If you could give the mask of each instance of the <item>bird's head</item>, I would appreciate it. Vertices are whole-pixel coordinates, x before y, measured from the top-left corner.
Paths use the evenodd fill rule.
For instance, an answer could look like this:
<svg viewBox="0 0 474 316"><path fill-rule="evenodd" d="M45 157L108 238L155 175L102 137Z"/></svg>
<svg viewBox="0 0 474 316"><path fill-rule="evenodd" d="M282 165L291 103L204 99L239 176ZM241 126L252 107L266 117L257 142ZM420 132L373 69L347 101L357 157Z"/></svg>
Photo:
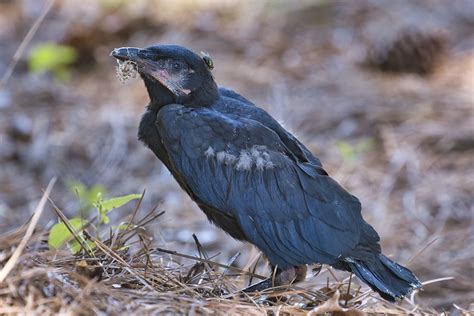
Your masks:
<svg viewBox="0 0 474 316"><path fill-rule="evenodd" d="M114 49L110 54L119 61L119 70L121 66L134 67L141 76L145 83L152 102L160 106L171 103L178 103L193 106L206 106L212 104L218 97L218 89L210 70L211 66L207 56L203 58L186 48L174 45L155 45L144 49L129 47L125 47Z"/></svg>

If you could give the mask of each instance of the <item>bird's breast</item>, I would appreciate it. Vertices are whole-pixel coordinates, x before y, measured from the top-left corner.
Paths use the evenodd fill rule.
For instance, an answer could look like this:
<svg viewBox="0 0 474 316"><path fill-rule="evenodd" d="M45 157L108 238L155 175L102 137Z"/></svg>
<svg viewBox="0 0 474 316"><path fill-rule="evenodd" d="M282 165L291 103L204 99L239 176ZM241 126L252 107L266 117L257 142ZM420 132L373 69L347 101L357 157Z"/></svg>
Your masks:
<svg viewBox="0 0 474 316"><path fill-rule="evenodd" d="M162 142L161 136L156 126L156 122L157 112L155 111L147 110L142 117L139 127L138 134L138 139L143 142L146 146L150 148L159 159L169 168L169 160L167 157L165 149Z"/></svg>

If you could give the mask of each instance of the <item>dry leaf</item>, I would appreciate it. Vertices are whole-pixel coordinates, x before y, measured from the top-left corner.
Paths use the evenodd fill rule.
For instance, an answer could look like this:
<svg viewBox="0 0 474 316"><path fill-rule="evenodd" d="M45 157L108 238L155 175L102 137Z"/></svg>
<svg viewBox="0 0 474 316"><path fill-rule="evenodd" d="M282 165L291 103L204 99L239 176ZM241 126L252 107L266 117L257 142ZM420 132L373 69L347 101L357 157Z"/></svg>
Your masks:
<svg viewBox="0 0 474 316"><path fill-rule="evenodd" d="M309 312L308 315L312 316L327 313L334 313L334 315L340 314L341 315L352 315L356 316L362 315L366 315L366 313L348 308L342 308L339 303L340 292L336 291L332 297L328 300L322 304L316 307Z"/></svg>

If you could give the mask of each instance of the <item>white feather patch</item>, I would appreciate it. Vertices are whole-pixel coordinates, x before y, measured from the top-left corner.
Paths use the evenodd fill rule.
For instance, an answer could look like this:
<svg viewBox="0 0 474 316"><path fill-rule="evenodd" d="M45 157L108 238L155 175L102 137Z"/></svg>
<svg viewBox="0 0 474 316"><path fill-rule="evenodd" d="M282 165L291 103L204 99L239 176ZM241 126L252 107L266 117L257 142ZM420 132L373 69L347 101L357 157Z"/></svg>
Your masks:
<svg viewBox="0 0 474 316"><path fill-rule="evenodd" d="M228 165L234 165L236 170L250 170L254 167L258 170L272 169L276 166L270 159L270 155L266 147L261 145L256 145L251 148L247 150L241 150L238 156L232 154L225 151L221 151L217 152L210 146L204 153L207 158L211 158L215 157L218 163L222 163Z"/></svg>

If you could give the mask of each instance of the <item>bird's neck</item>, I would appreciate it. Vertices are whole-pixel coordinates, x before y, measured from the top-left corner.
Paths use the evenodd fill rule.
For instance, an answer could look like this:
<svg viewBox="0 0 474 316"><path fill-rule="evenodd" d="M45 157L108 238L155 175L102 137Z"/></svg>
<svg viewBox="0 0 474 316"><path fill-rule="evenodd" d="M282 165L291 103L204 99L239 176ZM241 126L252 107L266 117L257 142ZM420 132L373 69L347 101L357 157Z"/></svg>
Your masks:
<svg viewBox="0 0 474 316"><path fill-rule="evenodd" d="M210 106L216 102L219 98L219 94L217 84L211 79L205 86L201 86L199 90L193 92L187 100L182 103L189 106L202 107L206 107Z"/></svg>
<svg viewBox="0 0 474 316"><path fill-rule="evenodd" d="M145 85L147 89L150 99L149 109L153 111L157 111L164 106L168 104L176 103L176 97L167 89L153 82L145 80Z"/></svg>
<svg viewBox="0 0 474 316"><path fill-rule="evenodd" d="M189 95L183 96L175 96L173 93L163 86L151 80L144 80L145 85L150 98L149 110L158 111L165 105L174 103L181 104L192 107L204 107L212 105L218 100L219 96L218 88L216 84L213 80L209 81L207 85L201 86L198 90L194 91Z"/></svg>

